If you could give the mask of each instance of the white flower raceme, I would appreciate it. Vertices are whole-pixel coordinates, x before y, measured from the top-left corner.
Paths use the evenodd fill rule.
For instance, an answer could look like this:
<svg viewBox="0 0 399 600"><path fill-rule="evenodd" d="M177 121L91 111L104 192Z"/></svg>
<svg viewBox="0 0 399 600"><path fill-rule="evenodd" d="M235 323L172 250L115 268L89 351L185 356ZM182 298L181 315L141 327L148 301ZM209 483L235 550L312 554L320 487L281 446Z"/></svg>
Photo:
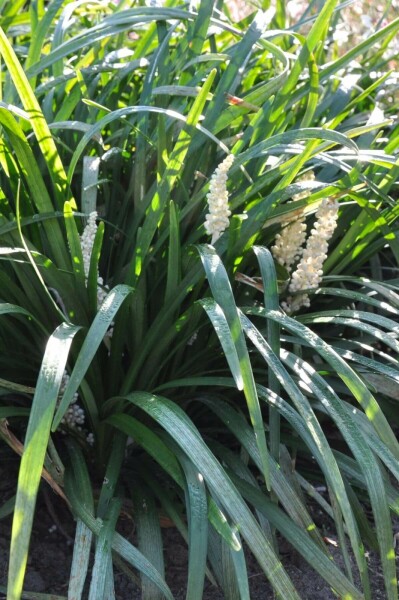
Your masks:
<svg viewBox="0 0 399 600"><path fill-rule="evenodd" d="M306 239L306 227L305 215L302 218L286 223L281 232L276 235L275 244L271 249L274 256L278 263L285 267L290 274L292 266L299 260L303 252L303 246ZM296 182L297 183L316 180L313 170L309 170L299 177ZM298 201L307 197L311 194L309 189L306 189L292 196L292 201Z"/></svg>
<svg viewBox="0 0 399 600"><path fill-rule="evenodd" d="M275 240L275 244L271 249L273 255L279 264L285 267L290 274L291 268L296 261L301 257L303 250L303 245L306 239L306 223L299 220L297 220L285 226L280 233L277 234Z"/></svg>
<svg viewBox="0 0 399 600"><path fill-rule="evenodd" d="M233 163L234 159L234 155L230 154L223 161L216 169L211 178L207 200L209 208L209 212L206 216L205 223L205 228L208 235L212 235L211 243L214 244L229 225L229 217L231 213L228 206L227 175L229 170Z"/></svg>
<svg viewBox="0 0 399 600"><path fill-rule="evenodd" d="M85 228L80 239L83 258L83 265L86 278L88 277L90 265L91 256L93 248L95 236L97 231L97 227L96 220L98 215L96 211L90 212L90 214ZM97 302L98 306L101 306L108 292L108 286L104 285L103 278L98 275L97 280L98 285L97 290Z"/></svg>
<svg viewBox="0 0 399 600"><path fill-rule="evenodd" d="M98 216L96 210L90 213L88 218L87 223L83 232L80 239L81 247L83 258L83 264L84 268L85 276L88 277L90 265L91 256L93 248L95 236L97 231L97 227L96 220Z"/></svg>
<svg viewBox="0 0 399 600"><path fill-rule="evenodd" d="M316 213L316 221L309 237L301 259L295 271L292 276L288 289L289 293L296 293L296 296L289 296L286 302L282 305L284 309L291 313L296 311L302 306L310 306L310 301L307 293L297 294L303 290L314 289L318 287L322 279L323 273L322 267L327 257L328 243L336 227L338 216L338 210L339 206L338 202L324 199L321 204Z"/></svg>

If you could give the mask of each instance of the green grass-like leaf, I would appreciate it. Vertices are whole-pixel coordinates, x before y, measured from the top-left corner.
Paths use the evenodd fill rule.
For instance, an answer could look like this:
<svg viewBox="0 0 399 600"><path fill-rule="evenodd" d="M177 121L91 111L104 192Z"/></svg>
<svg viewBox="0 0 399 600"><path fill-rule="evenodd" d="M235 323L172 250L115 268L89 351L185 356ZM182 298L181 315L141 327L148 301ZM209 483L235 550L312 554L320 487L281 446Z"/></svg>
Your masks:
<svg viewBox="0 0 399 600"><path fill-rule="evenodd" d="M125 398L142 409L154 418L171 434L182 449L202 473L206 482L217 495L227 511L240 527L240 531L277 592L288 599L298 597L289 579L271 547L261 532L250 512L212 454L203 443L199 436L186 421L185 415L166 399L142 393L134 393Z"/></svg>
<svg viewBox="0 0 399 600"><path fill-rule="evenodd" d="M270 490L270 480L267 448L262 417L248 352L241 327L239 317L232 293L231 286L224 268L214 249L210 246L201 246L199 250L214 298L224 312L230 331L230 335L233 341L238 357L240 373L242 380L242 387L247 401L249 412L256 436L262 462L266 484Z"/></svg>
<svg viewBox="0 0 399 600"><path fill-rule="evenodd" d="M73 337L78 332L78 327L62 324L49 339L46 349L33 400L25 441L25 448L21 463L13 522L7 595L10 600L18 600L21 596L37 494L43 466L45 454L50 434L50 430L62 377Z"/></svg>
<svg viewBox="0 0 399 600"><path fill-rule="evenodd" d="M60 404L54 417L54 421L52 427L54 431L57 428L72 399L88 369L93 358L97 350L116 314L123 301L132 292L132 288L121 285L114 288L107 296L99 310L87 335L81 349L79 357L72 372ZM96 415L91 414L92 419L96 421Z"/></svg>
<svg viewBox="0 0 399 600"><path fill-rule="evenodd" d="M67 195L68 191L66 175L56 147L50 131L39 104L36 98L23 69L19 62L17 57L3 30L0 27L0 52L11 76L14 84L25 110L29 115L31 125L49 169L49 172L54 185L54 189L58 203L58 210L63 206L63 200L69 200Z"/></svg>

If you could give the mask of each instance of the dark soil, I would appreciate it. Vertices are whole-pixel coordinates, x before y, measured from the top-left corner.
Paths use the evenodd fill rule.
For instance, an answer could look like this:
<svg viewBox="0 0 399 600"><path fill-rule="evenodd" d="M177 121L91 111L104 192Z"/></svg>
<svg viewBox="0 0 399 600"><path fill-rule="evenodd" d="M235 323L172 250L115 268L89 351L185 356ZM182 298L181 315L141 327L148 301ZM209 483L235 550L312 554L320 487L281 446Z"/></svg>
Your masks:
<svg viewBox="0 0 399 600"><path fill-rule="evenodd" d="M24 587L26 591L60 595L66 597L73 549L74 521L64 504L48 487L43 487L39 497L37 512L32 534L30 553ZM282 540L280 548L283 563L301 598L305 600L328 600L336 598L327 584ZM184 542L180 535L173 527L163 529L164 549L167 581L176 600L185 599L187 560L187 550ZM274 600L273 592L263 573L249 552L247 561L249 575L251 600ZM6 585L9 545L11 526L11 516L0 521L0 585ZM115 586L117 600L139 600L141 596L138 586L123 573L116 569ZM370 552L369 560L373 590L373 600L382 600L386 598L381 570L377 557ZM316 523L324 534L334 543L335 538L332 528L332 522L315 506L313 515ZM0 507L15 491L15 478L9 476L9 470L7 467L7 477L0 478ZM203 600L223 600L224 596L221 590L206 581ZM120 524L122 533L135 543L134 524L131 518L123 517ZM330 549L336 563L342 568L343 564L339 548L331 544ZM0 592L0 599L6 598ZM16 462L12 470L16 471Z"/></svg>

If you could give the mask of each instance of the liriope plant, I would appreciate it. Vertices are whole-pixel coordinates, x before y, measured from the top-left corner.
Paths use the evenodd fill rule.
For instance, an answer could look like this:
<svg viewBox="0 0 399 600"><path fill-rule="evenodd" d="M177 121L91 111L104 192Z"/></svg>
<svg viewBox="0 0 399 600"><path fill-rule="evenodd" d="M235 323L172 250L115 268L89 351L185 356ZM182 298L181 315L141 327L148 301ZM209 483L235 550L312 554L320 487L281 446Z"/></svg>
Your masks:
<svg viewBox="0 0 399 600"><path fill-rule="evenodd" d="M386 61L394 59L387 43L399 30L398 19L387 23L343 54L337 51L334 31L341 19L336 1L312 2L298 23L288 29L282 1L234 24L209 0L195 7L172 1L166 6L54 1L33 3L18 15L24 3L3 3L0 15L0 48L4 74L0 107L1 299L0 339L1 436L22 457L16 494L2 513L14 512L7 598L21 598L40 478L50 483L77 521L68 598L81 598L92 556L89 600L114 597L114 568L140 571L143 599L173 598L165 580L160 512L167 515L189 545L187 599L202 599L205 577L222 588L226 598L250 598L245 548L249 548L280 598L300 598L277 555L280 536L288 540L342 598L373 598L364 544L380 553L387 599L397 598L391 515L397 513L397 422L392 384L397 382L397 243L396 230L397 126L392 117L396 109L379 92L395 93ZM334 521L344 564L343 571L332 561L305 496L310 495ZM137 548L117 531L119 515L127 499L132 500L138 532ZM316 237L330 208L334 213L328 235ZM329 490L325 498L314 487L322 481ZM364 505L372 507L371 522L360 511ZM362 584L355 586L351 554ZM289 261L284 236L294 244ZM309 262L317 277L303 277ZM12 431L15 423L24 434L20 441Z"/></svg>

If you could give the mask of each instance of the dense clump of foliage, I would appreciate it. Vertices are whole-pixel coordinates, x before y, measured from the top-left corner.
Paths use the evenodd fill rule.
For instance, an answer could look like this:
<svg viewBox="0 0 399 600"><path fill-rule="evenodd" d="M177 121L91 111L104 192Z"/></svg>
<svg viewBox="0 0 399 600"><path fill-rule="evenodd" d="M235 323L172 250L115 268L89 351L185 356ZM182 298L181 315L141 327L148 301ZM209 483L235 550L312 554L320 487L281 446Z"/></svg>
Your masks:
<svg viewBox="0 0 399 600"><path fill-rule="evenodd" d="M250 549L280 598L299 598L278 557L278 541L285 537L342 598L372 598L365 546L380 553L387 600L398 598L391 517L399 512L397 413L399 289L396 272L399 255L397 190L399 131L396 119L398 82L393 74L399 19L376 23L375 29L343 52L336 34L343 22L337 0L311 1L304 14L288 25L282 0L233 24L224 3L206 0L192 6L175 1L149 6L130 1L87 3L59 0L31 2L3 1L0 10L0 47L2 75L0 170L0 389L1 437L18 452L24 444L16 495L1 512L14 511L7 599L20 599L38 490L42 475L69 506L77 524L68 598L81 598L93 541L95 551L89 599L113 598L113 567L140 571L143 599L173 598L164 578L160 511L171 519L189 545L187 599L202 599L205 576L222 587L226 598L250 598L243 543ZM309 496L334 520L345 567L343 573L333 561L309 510ZM131 499L138 531L138 548L116 532L124 500ZM355 587L349 554L355 558L362 589Z"/></svg>

